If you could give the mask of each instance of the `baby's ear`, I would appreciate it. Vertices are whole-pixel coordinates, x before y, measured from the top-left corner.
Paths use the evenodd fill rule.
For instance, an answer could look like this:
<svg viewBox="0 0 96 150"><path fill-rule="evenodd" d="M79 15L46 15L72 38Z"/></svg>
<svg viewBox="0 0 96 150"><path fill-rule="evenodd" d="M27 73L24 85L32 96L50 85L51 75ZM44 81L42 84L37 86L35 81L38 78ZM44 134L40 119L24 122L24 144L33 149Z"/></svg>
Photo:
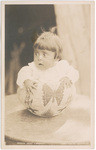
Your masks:
<svg viewBox="0 0 96 150"><path fill-rule="evenodd" d="M59 58L55 58L55 60L57 63L60 59Z"/></svg>
<svg viewBox="0 0 96 150"><path fill-rule="evenodd" d="M57 56L56 59L58 61L60 61L61 60L59 56Z"/></svg>

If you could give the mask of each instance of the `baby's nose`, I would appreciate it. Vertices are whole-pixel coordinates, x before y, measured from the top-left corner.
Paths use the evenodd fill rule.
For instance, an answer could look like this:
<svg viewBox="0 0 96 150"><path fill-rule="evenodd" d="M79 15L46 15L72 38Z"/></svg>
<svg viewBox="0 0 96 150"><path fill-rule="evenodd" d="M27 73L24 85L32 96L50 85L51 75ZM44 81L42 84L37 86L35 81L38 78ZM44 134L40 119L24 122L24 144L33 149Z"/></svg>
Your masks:
<svg viewBox="0 0 96 150"><path fill-rule="evenodd" d="M38 60L42 60L42 55L39 55L39 56Z"/></svg>

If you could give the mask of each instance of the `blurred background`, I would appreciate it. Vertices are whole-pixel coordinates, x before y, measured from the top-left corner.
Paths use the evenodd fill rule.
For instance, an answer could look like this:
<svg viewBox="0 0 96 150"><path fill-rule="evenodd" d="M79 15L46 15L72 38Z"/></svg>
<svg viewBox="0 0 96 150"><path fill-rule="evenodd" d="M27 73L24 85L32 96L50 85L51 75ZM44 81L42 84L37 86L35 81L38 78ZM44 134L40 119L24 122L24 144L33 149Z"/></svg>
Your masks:
<svg viewBox="0 0 96 150"><path fill-rule="evenodd" d="M78 93L90 96L91 81L90 77L91 71L91 28L90 26L91 22L90 5L88 4L66 4L58 5L60 4L53 5L49 5L51 4L45 5L40 4L38 5L6 5L5 8L5 89L6 95L16 93L17 88L16 81L18 72L20 68L26 65L30 62L33 61L33 45L37 37L37 35L41 33L43 28L47 30L52 27L57 27L57 33L58 35L61 39L63 46L64 50L63 51L62 58L65 59L79 71L80 78L76 84L77 90Z"/></svg>

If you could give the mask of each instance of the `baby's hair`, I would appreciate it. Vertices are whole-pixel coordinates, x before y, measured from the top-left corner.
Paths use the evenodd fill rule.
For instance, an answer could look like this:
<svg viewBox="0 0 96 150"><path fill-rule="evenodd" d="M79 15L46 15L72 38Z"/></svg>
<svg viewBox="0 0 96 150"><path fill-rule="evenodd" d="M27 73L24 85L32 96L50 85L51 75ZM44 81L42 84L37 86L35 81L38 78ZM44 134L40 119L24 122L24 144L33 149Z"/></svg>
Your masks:
<svg viewBox="0 0 96 150"><path fill-rule="evenodd" d="M37 49L44 50L45 49L50 51L55 52L55 58L59 59L60 61L61 59L61 57L62 53L61 55L63 48L62 50L62 45L60 39L56 34L56 28L52 28L48 31L44 31L43 29L43 33L39 36L38 37L35 43L34 44L34 50Z"/></svg>

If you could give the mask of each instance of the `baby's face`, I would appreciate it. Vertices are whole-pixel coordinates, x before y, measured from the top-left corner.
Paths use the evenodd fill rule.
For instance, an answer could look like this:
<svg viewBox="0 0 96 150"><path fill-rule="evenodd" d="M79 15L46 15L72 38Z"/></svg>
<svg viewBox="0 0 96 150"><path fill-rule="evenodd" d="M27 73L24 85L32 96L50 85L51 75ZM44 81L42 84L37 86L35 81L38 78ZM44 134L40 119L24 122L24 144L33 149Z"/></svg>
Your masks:
<svg viewBox="0 0 96 150"><path fill-rule="evenodd" d="M37 67L41 70L45 70L49 68L54 66L56 61L56 59L54 59L55 55L55 52L50 51L46 50L41 50L37 49L36 51L35 49L34 56L34 62Z"/></svg>

